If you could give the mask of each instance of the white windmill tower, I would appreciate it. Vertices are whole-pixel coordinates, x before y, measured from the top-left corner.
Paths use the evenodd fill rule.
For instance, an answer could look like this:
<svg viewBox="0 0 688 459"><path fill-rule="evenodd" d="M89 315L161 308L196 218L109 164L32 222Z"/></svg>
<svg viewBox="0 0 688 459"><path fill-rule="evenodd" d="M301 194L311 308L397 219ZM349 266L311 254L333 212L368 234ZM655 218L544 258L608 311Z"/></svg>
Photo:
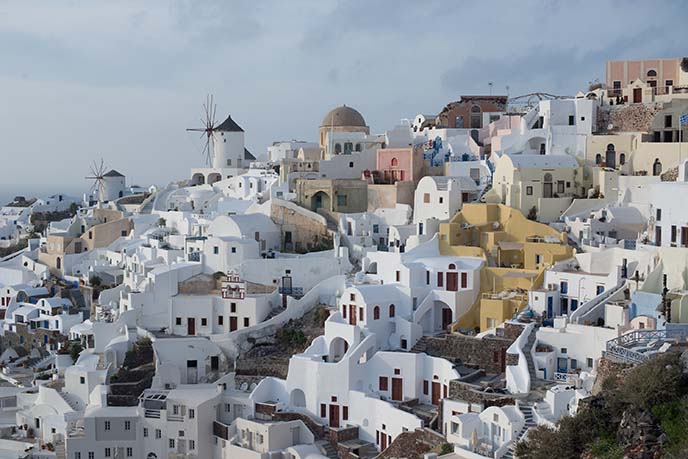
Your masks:
<svg viewBox="0 0 688 459"><path fill-rule="evenodd" d="M242 163L246 159L255 159L245 150L244 131L229 115L222 123L216 124L216 106L212 95L208 95L206 101L203 105L203 115L201 119L201 127L195 128L188 128L187 131L200 132L201 138L205 137L206 141L202 151L207 167L212 169L221 176L234 175L246 166Z"/></svg>
<svg viewBox="0 0 688 459"><path fill-rule="evenodd" d="M105 174L106 168L103 160L101 159L99 165L95 160L90 167L91 175L84 177L89 180L94 180L88 195L88 199L84 199L89 205L94 202L102 202L104 197L106 196L106 191Z"/></svg>

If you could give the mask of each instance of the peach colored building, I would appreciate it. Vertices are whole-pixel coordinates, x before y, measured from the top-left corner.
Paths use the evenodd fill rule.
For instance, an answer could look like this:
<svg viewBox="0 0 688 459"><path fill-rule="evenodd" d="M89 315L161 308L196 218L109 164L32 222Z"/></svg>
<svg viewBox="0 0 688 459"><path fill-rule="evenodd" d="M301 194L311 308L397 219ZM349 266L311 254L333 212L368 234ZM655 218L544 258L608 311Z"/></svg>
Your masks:
<svg viewBox="0 0 688 459"><path fill-rule="evenodd" d="M398 148L378 149L377 154L377 172L380 176L376 183L394 183L400 181L411 181L416 182L422 178L424 170L424 162L423 151L419 148L410 147L406 148Z"/></svg>
<svg viewBox="0 0 688 459"><path fill-rule="evenodd" d="M606 64L606 84L607 88L620 91L623 88L639 79L651 87L664 88L682 85L685 72L682 72L681 65L682 58L671 58L669 59L658 59L615 61L608 61Z"/></svg>

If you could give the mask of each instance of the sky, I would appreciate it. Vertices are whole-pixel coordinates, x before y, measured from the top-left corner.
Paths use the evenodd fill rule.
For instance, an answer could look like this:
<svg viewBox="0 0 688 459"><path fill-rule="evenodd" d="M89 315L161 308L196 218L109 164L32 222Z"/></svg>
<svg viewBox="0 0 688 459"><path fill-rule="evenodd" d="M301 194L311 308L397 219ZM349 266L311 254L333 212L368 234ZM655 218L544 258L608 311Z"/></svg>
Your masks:
<svg viewBox="0 0 688 459"><path fill-rule="evenodd" d="M245 129L247 147L259 157L273 141L294 139L316 141L319 122L330 109L343 103L360 110L373 132L381 132L419 113L435 114L462 94L486 94L492 81L494 94L520 95L538 91L571 96L596 79L604 80L605 60L688 56L685 40L685 3L678 1L491 1L281 0L241 1L219 0L121 1L0 0L0 195L86 191L90 163L103 159L106 165L125 174L130 185L164 184L189 177L191 167L203 167L202 141L184 129L198 126L205 94L214 93L219 121L229 114Z"/></svg>

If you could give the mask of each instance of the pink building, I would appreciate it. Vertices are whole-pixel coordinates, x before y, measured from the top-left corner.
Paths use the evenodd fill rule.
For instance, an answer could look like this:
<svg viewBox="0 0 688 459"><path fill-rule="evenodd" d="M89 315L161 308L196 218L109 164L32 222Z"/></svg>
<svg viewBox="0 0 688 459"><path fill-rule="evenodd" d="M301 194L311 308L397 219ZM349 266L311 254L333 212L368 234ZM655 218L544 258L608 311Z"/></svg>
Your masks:
<svg viewBox="0 0 688 459"><path fill-rule="evenodd" d="M672 58L670 59L659 59L616 61L608 61L606 64L606 85L608 89L617 90L620 95L622 89L628 85L639 79L650 87L659 88L662 94L670 92L669 87L680 85L682 79L681 62L682 58Z"/></svg>
<svg viewBox="0 0 688 459"><path fill-rule="evenodd" d="M382 183L394 183L400 181L412 181L417 182L423 175L424 164L423 151L419 148L408 147L406 148L398 148L378 149L377 154L377 175Z"/></svg>

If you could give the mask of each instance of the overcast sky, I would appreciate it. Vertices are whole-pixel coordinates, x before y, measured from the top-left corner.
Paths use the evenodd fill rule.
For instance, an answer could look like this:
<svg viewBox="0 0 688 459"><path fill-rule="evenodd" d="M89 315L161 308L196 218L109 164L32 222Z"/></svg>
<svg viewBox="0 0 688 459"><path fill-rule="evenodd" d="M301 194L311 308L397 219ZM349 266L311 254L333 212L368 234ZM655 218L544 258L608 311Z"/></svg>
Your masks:
<svg viewBox="0 0 688 459"><path fill-rule="evenodd" d="M126 174L130 184L166 183L189 176L189 168L202 165L201 141L184 130L198 125L205 94L214 93L220 119L229 114L246 130L247 147L258 155L275 139L317 140L317 126L330 108L344 103L360 110L373 132L381 132L418 113L435 113L462 94L488 93L488 80L494 83L493 93L509 91L512 96L537 91L571 95L596 78L604 79L604 61L611 59L687 56L685 36L686 12L684 2L636 1L387 1L228 1L62 1L0 0L0 175L3 187L15 186L19 191L58 186L67 191L85 187L90 160L103 158L108 166Z"/></svg>

